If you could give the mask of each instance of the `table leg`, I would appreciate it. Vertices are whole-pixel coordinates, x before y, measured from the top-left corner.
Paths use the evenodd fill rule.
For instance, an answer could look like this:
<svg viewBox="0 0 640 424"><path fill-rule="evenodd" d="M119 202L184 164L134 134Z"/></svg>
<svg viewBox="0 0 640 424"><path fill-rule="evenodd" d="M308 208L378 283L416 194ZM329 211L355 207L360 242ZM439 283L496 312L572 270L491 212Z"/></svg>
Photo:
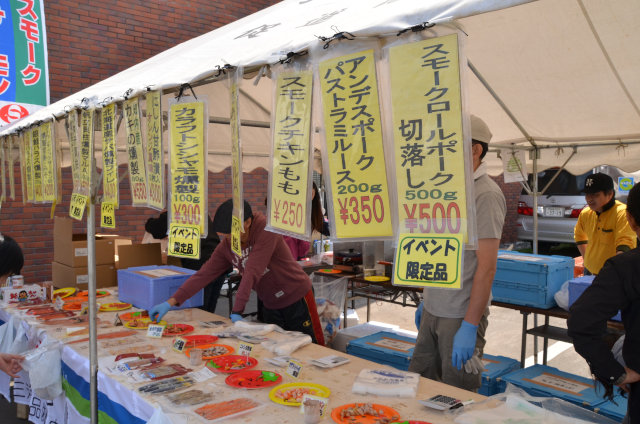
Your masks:
<svg viewBox="0 0 640 424"><path fill-rule="evenodd" d="M534 364L538 364L538 358L537 354L538 348L538 343L537 336L534 335L533 349L534 353ZM537 319L538 317L536 313L534 313L533 316L534 321L533 326L535 329L538 325L538 321Z"/></svg>
<svg viewBox="0 0 640 424"><path fill-rule="evenodd" d="M347 315L348 311L349 291L349 286L350 282L348 281L346 285L345 300L344 299L343 312L343 328L347 329Z"/></svg>
<svg viewBox="0 0 640 424"><path fill-rule="evenodd" d="M521 346L521 368L525 367L526 344L527 340L526 341L527 331L527 326L528 312L521 312L523 317L522 337Z"/></svg>
<svg viewBox="0 0 640 424"><path fill-rule="evenodd" d="M370 320L370 298L367 297L367 304L366 321L369 322Z"/></svg>
<svg viewBox="0 0 640 424"><path fill-rule="evenodd" d="M548 338L546 335L543 339L543 365L547 365L547 358L548 342ZM545 329L548 329L549 325L549 317L547 314L545 317Z"/></svg>

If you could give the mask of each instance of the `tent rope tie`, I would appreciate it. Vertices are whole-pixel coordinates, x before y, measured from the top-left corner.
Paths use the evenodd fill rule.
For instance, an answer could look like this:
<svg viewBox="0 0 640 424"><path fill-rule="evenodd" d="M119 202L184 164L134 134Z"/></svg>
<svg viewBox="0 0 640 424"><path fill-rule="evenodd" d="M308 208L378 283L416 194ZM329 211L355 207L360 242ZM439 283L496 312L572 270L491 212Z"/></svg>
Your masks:
<svg viewBox="0 0 640 424"><path fill-rule="evenodd" d="M222 75L226 75L226 71L234 68L233 66L229 64L226 64L221 67L218 65L216 65L217 73L213 76L216 77L216 78L221 76Z"/></svg>
<svg viewBox="0 0 640 424"><path fill-rule="evenodd" d="M397 37L404 33L408 31L414 32L414 33L422 31L433 27L437 24L431 23L427 21L417 25L401 30L397 33Z"/></svg>
<svg viewBox="0 0 640 424"><path fill-rule="evenodd" d="M558 146L555 151L556 158L557 157L558 157L564 153L564 148L560 146Z"/></svg>
<svg viewBox="0 0 640 424"><path fill-rule="evenodd" d="M288 52L285 58L281 59L277 62L275 63L286 64L291 63L291 62L294 58L303 56L308 54L308 53L306 50L299 52Z"/></svg>
<svg viewBox="0 0 640 424"><path fill-rule="evenodd" d="M80 107L85 110L87 110L89 107L89 98L85 97L81 100L80 105Z"/></svg>
<svg viewBox="0 0 640 424"><path fill-rule="evenodd" d="M619 143L616 147L616 149L618 153L619 156L620 154L620 150L622 150L622 155L625 156L626 156L626 150L627 144L623 143L620 138L618 141Z"/></svg>
<svg viewBox="0 0 640 424"><path fill-rule="evenodd" d="M180 88L178 94L176 95L176 99L178 100L182 98L186 89L190 89L193 96L197 101L197 97L192 87L189 83L185 83L180 86Z"/></svg>
<svg viewBox="0 0 640 424"><path fill-rule="evenodd" d="M133 92L134 91L133 88L129 88L123 95L124 100L128 100L129 97Z"/></svg>
<svg viewBox="0 0 640 424"><path fill-rule="evenodd" d="M327 49L331 43L332 42L336 40L354 40L356 37L352 34L348 32L344 31L343 31L335 33L332 37L326 38L328 37L318 36L318 37L321 41L325 42L323 49ZM337 30L335 27L332 29Z"/></svg>
<svg viewBox="0 0 640 424"><path fill-rule="evenodd" d="M101 107L105 107L113 101L113 97L110 96L102 100L101 105Z"/></svg>

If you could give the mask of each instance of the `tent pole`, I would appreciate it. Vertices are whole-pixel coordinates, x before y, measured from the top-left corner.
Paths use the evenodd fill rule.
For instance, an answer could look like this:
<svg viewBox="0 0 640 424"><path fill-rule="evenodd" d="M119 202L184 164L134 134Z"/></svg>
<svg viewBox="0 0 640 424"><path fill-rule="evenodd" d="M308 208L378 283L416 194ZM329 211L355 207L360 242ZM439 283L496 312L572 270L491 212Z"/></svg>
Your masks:
<svg viewBox="0 0 640 424"><path fill-rule="evenodd" d="M90 195L88 205L87 224L88 262L88 270L89 280L88 284L89 302L89 329L90 335L89 339L90 347L90 421L93 424L98 424L97 373L98 369L97 352L97 328L96 317L97 313L96 296L96 266L95 243L95 210L94 197Z"/></svg>
<svg viewBox="0 0 640 424"><path fill-rule="evenodd" d="M533 163L532 167L533 177L533 215L533 253L536 254L538 253L538 196L539 192L538 181L538 163L538 152L537 148L532 150L533 156Z"/></svg>

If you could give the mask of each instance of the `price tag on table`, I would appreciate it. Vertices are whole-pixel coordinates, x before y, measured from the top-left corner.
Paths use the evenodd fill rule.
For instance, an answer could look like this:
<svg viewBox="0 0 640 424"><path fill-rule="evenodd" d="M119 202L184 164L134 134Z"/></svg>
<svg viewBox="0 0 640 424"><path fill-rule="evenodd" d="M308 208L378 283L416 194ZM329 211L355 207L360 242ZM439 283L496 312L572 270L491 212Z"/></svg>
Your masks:
<svg viewBox="0 0 640 424"><path fill-rule="evenodd" d="M173 344L172 346L173 350L179 353L183 353L187 345L187 340L181 337L177 337L173 340Z"/></svg>
<svg viewBox="0 0 640 424"><path fill-rule="evenodd" d="M249 357L250 356L254 346L254 344L241 342L240 344L239 342L239 354L242 355Z"/></svg>
<svg viewBox="0 0 640 424"><path fill-rule="evenodd" d="M216 377L216 373L212 371L208 368L206 366L201 369L201 370L193 372L189 374L196 382L202 382L210 379L214 377Z"/></svg>
<svg viewBox="0 0 640 424"><path fill-rule="evenodd" d="M148 327L147 333L147 337L156 338L161 338L166 325L150 324Z"/></svg>
<svg viewBox="0 0 640 424"><path fill-rule="evenodd" d="M299 377L303 367L299 362L292 360L290 360L287 368L286 373L297 379Z"/></svg>
<svg viewBox="0 0 640 424"><path fill-rule="evenodd" d="M123 323L118 313L116 313L114 320L113 326L123 326Z"/></svg>

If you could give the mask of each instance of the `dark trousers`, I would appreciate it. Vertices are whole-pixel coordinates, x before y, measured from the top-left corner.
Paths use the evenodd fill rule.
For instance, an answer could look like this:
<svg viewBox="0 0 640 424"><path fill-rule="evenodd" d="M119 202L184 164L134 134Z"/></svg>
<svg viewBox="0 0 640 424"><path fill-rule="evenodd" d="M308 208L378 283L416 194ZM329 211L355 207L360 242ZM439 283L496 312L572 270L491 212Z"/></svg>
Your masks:
<svg viewBox="0 0 640 424"><path fill-rule="evenodd" d="M324 338L318 316L314 296L310 290L303 298L284 308L275 310L267 308L263 305L262 310L262 322L270 324L275 324L288 331L298 331L309 335L314 343L324 345Z"/></svg>
<svg viewBox="0 0 640 424"><path fill-rule="evenodd" d="M217 303L221 290L226 278L226 273L211 282L204 289L204 300L203 305L199 308L211 313L215 313Z"/></svg>

